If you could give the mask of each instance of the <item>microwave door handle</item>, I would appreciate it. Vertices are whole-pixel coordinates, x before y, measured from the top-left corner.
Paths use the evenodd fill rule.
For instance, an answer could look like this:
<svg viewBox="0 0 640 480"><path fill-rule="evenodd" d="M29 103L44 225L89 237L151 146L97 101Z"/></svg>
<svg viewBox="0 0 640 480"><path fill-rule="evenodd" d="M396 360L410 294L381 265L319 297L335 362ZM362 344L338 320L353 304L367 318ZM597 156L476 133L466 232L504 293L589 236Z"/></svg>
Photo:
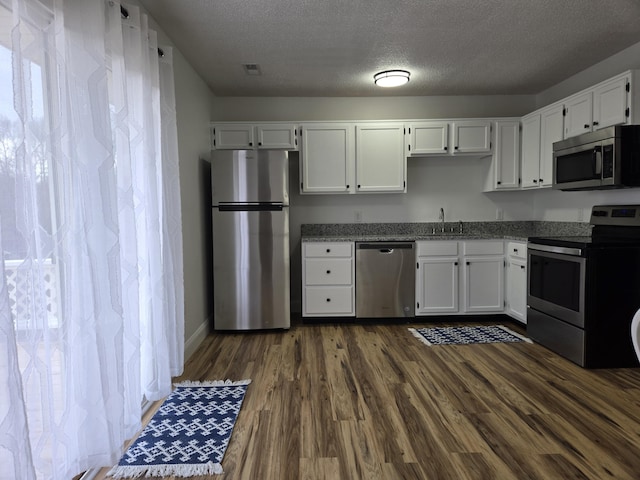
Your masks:
<svg viewBox="0 0 640 480"><path fill-rule="evenodd" d="M593 150L594 170L594 174L598 176L602 176L602 147L600 146L596 146Z"/></svg>

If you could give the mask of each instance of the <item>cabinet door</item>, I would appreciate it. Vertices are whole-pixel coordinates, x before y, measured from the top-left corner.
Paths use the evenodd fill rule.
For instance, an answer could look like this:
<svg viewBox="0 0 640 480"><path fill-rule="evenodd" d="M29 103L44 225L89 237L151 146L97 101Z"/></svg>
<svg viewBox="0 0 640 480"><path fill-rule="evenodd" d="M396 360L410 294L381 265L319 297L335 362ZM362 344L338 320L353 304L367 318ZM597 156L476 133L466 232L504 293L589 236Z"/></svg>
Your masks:
<svg viewBox="0 0 640 480"><path fill-rule="evenodd" d="M297 129L295 125L287 124L266 124L256 126L257 134L257 145L258 149L274 149L297 150Z"/></svg>
<svg viewBox="0 0 640 480"><path fill-rule="evenodd" d="M229 149L250 149L254 148L254 129L252 125L232 124L219 124L213 126L214 148L218 150Z"/></svg>
<svg viewBox="0 0 640 480"><path fill-rule="evenodd" d="M406 192L406 158L404 152L404 124L390 123L388 124L370 124L356 126L356 166L357 192Z"/></svg>
<svg viewBox="0 0 640 480"><path fill-rule="evenodd" d="M495 189L518 188L519 184L520 146L520 123L516 121L498 121L496 124L496 129L495 166L496 177L495 184Z"/></svg>
<svg viewBox="0 0 640 480"><path fill-rule="evenodd" d="M354 157L353 124L308 124L302 126L302 151L300 157L301 181L301 193L348 193L353 190L352 175L354 167Z"/></svg>
<svg viewBox="0 0 640 480"><path fill-rule="evenodd" d="M483 153L491 151L491 122L481 120L477 121L462 121L453 123L453 154L462 153Z"/></svg>
<svg viewBox="0 0 640 480"><path fill-rule="evenodd" d="M436 313L455 313L459 311L458 274L459 269L457 257L418 257L416 292L416 315L422 315Z"/></svg>
<svg viewBox="0 0 640 480"><path fill-rule="evenodd" d="M542 111L540 115L541 119L540 153L539 182L539 186L552 186L553 180L553 143L563 139L564 121L564 104L557 104Z"/></svg>
<svg viewBox="0 0 640 480"><path fill-rule="evenodd" d="M592 124L594 130L607 127L612 125L623 124L627 122L628 93L627 88L629 80L626 76L606 83L594 89L593 96L593 120Z"/></svg>
<svg viewBox="0 0 640 480"><path fill-rule="evenodd" d="M464 295L465 301L464 312L501 312L504 308L504 261L503 257L488 256L484 257L464 257Z"/></svg>
<svg viewBox="0 0 640 480"><path fill-rule="evenodd" d="M448 122L426 122L409 125L409 135L410 141L407 149L410 155L440 155L448 153L448 143L449 133Z"/></svg>
<svg viewBox="0 0 640 480"><path fill-rule="evenodd" d="M522 187L527 188L538 187L539 183L540 173L539 167L540 161L540 132L541 118L539 113L522 118Z"/></svg>
<svg viewBox="0 0 640 480"><path fill-rule="evenodd" d="M507 314L513 318L526 324L526 291L527 279L526 260L510 259L507 266L506 279L506 294Z"/></svg>
<svg viewBox="0 0 640 480"><path fill-rule="evenodd" d="M575 136L592 130L592 112L593 96L591 92L588 92L568 98L565 103L566 110L565 127L565 138Z"/></svg>

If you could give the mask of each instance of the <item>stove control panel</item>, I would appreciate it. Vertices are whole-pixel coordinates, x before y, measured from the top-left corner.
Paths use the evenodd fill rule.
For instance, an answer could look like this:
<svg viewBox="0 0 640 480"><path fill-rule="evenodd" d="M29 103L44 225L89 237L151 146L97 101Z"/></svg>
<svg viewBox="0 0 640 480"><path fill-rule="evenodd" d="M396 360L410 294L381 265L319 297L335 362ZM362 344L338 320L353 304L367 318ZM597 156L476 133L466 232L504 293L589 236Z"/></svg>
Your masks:
<svg viewBox="0 0 640 480"><path fill-rule="evenodd" d="M590 221L591 225L603 225L626 226L633 226L640 227L640 205L610 205L608 206L594 206L592 209L591 217Z"/></svg>

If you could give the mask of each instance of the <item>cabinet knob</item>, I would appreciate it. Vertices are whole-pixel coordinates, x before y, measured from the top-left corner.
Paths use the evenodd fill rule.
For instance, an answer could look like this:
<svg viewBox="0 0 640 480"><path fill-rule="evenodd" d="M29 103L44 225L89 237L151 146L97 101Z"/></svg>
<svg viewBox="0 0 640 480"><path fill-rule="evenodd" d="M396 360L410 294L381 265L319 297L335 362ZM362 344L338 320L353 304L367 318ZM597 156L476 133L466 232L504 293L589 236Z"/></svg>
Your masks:
<svg viewBox="0 0 640 480"><path fill-rule="evenodd" d="M260 142L259 141L258 146L261 146L262 144L262 142Z"/></svg>
<svg viewBox="0 0 640 480"><path fill-rule="evenodd" d="M457 261L453 263L455 264L453 265L458 266L458 262Z"/></svg>
<svg viewBox="0 0 640 480"><path fill-rule="evenodd" d="M593 121L593 126L598 126L599 124L599 122L597 121Z"/></svg>
<svg viewBox="0 0 640 480"><path fill-rule="evenodd" d="M460 148L457 146L455 146L454 149L457 150Z"/></svg>
<svg viewBox="0 0 640 480"><path fill-rule="evenodd" d="M444 150L447 151L448 150L448 146L444 146Z"/></svg>
<svg viewBox="0 0 640 480"><path fill-rule="evenodd" d="M519 251L517 250L519 249L515 248L512 250L516 253Z"/></svg>
<svg viewBox="0 0 640 480"><path fill-rule="evenodd" d="M525 266L523 265L520 266L521 269L525 269Z"/></svg>
<svg viewBox="0 0 640 480"><path fill-rule="evenodd" d="M331 300L332 299L328 298L327 297L326 302L330 302Z"/></svg>
<svg viewBox="0 0 640 480"><path fill-rule="evenodd" d="M346 185L346 188L349 189L350 187L350 185Z"/></svg>
<svg viewBox="0 0 640 480"><path fill-rule="evenodd" d="M533 183L538 183L538 180L537 179L533 179Z"/></svg>
<svg viewBox="0 0 640 480"><path fill-rule="evenodd" d="M331 272L332 271L328 270L327 269L326 274L330 274Z"/></svg>
<svg viewBox="0 0 640 480"><path fill-rule="evenodd" d="M501 185L501 181L497 181L497 184L500 185Z"/></svg>
<svg viewBox="0 0 640 480"><path fill-rule="evenodd" d="M588 129L590 127L589 124L585 124L584 127L586 129Z"/></svg>
<svg viewBox="0 0 640 480"><path fill-rule="evenodd" d="M330 253L331 251L330 247L329 249L328 247L326 250L326 253Z"/></svg>
<svg viewBox="0 0 640 480"><path fill-rule="evenodd" d="M360 189L361 187L360 183L359 185L358 183L357 188Z"/></svg>
<svg viewBox="0 0 640 480"><path fill-rule="evenodd" d="M252 146L254 144L251 142L249 142L249 146Z"/></svg>
<svg viewBox="0 0 640 480"><path fill-rule="evenodd" d="M543 183L543 179L541 177L539 180L540 183Z"/></svg>
<svg viewBox="0 0 640 480"><path fill-rule="evenodd" d="M470 265L470 261L469 263L467 260L466 265Z"/></svg>

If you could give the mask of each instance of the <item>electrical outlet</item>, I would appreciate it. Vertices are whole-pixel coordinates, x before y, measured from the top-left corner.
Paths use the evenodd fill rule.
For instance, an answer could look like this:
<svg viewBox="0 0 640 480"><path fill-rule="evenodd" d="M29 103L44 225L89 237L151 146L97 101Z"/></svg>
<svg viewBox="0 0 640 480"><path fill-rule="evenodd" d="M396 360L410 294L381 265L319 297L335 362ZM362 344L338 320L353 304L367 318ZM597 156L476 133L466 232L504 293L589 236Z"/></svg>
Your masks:
<svg viewBox="0 0 640 480"><path fill-rule="evenodd" d="M355 212L355 222L357 223L361 223L362 221L362 212L358 210L356 211Z"/></svg>
<svg viewBox="0 0 640 480"><path fill-rule="evenodd" d="M584 216L583 209L578 209L577 212L577 221L579 222L583 222L584 220Z"/></svg>
<svg viewBox="0 0 640 480"><path fill-rule="evenodd" d="M496 210L496 220L501 221L503 220L504 216L503 210L499 208L497 209Z"/></svg>

